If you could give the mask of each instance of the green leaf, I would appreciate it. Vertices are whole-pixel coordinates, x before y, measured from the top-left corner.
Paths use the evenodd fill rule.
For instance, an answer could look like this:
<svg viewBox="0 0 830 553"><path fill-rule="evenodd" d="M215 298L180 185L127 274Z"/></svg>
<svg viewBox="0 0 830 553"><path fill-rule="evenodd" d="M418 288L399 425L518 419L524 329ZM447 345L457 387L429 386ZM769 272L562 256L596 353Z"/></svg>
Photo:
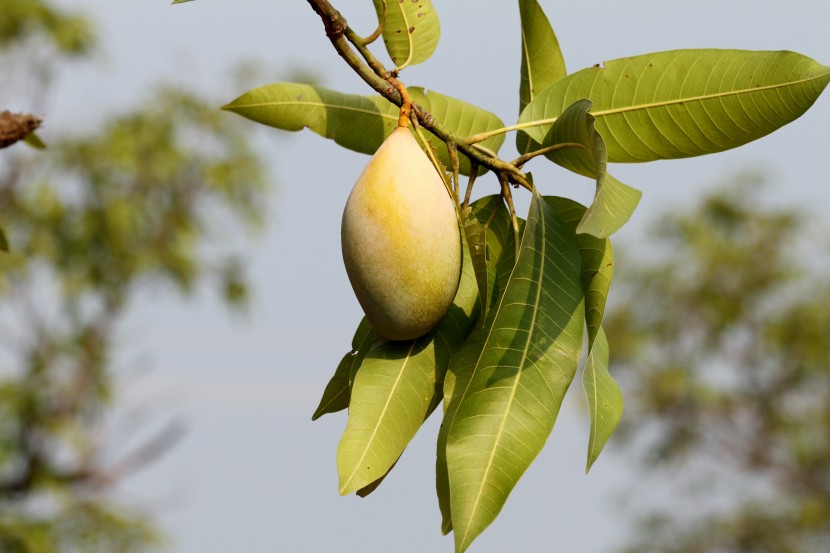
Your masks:
<svg viewBox="0 0 830 553"><path fill-rule="evenodd" d="M504 123L495 114L469 103L432 91L427 91L419 87L410 87L408 90L413 101L430 113L448 130L458 136L468 136L497 129L504 127ZM447 167L452 167L446 145L431 133L426 133L433 148L438 152L439 160ZM504 135L500 134L479 143L479 145L497 153L504 142ZM471 169L469 158L459 151L460 173L469 176Z"/></svg>
<svg viewBox="0 0 830 553"><path fill-rule="evenodd" d="M599 238L606 238L623 226L630 218L639 202L642 195L641 191L619 181L610 174L606 174L602 183L598 183L594 201L586 213L576 232L589 234Z"/></svg>
<svg viewBox="0 0 830 553"><path fill-rule="evenodd" d="M407 1L403 0L373 0L380 21L383 11L383 4L387 4L387 11L382 34L388 54L399 70L407 66L422 63L431 57L437 46L440 35L440 23L436 12L430 0Z"/></svg>
<svg viewBox="0 0 830 553"><path fill-rule="evenodd" d="M599 330L603 317L611 281L613 277L614 264L611 243L607 238L598 238L591 235L577 233L578 223L584 216L587 208L577 202L566 198L546 196L545 200L561 219L566 226L575 236L579 249L581 261L581 280L585 296L586 318L586 324L588 331L589 347Z"/></svg>
<svg viewBox="0 0 830 553"><path fill-rule="evenodd" d="M453 396L457 374L471 371L482 350L491 326L495 312L490 306L497 305L503 295L515 264L516 254L515 246L516 242L509 213L499 195L492 195L481 198L471 205L473 214L477 219L484 221L486 254L488 277L488 315L480 318L476 327L459 350L453 355L445 376L443 389L445 418L438 436L436 467L436 489L442 516L442 531L445 535L452 529L449 487L446 459L446 445L447 431L449 427L447 415ZM520 232L524 225L524 221L520 219Z"/></svg>
<svg viewBox="0 0 830 553"><path fill-rule="evenodd" d="M448 313L433 331L421 338L408 342L382 342L368 352L356 373L352 387L348 422L338 447L337 460L340 493L344 495L365 488L386 474L400 456L422 423L440 402L444 374L451 355L468 335L478 316L478 292L468 249L462 240L464 251L464 265L456 297Z"/></svg>
<svg viewBox="0 0 830 553"><path fill-rule="evenodd" d="M605 143L595 128L595 119L589 112L591 105L590 100L580 99L567 108L551 127L541 145L546 148L561 145L566 147L548 152L545 157L572 171L596 179L596 191L594 201L577 228L577 232L588 233L601 238L607 237L624 225L630 218L641 197L640 191L622 183L607 173L607 157Z"/></svg>
<svg viewBox="0 0 830 553"><path fill-rule="evenodd" d="M10 250L9 245L4 229L0 225L0 251L7 252Z"/></svg>
<svg viewBox="0 0 830 553"><path fill-rule="evenodd" d="M580 272L580 259L575 237L538 193L534 192L518 258L481 350L471 371L457 373L455 389L448 414L446 456L449 479L451 514L457 552L461 553L496 518L513 487L540 451L553 427L562 400L576 370L581 348L584 320L584 306Z"/></svg>
<svg viewBox="0 0 830 553"><path fill-rule="evenodd" d="M372 155L397 125L399 109L382 97L347 94L317 86L295 83L276 83L255 88L245 93L222 108L263 124L289 131L298 131L306 128L348 149ZM503 122L493 114L466 102L416 87L408 89L413 100L434 116L450 131L462 137L504 127ZM427 132L431 146L437 151L439 159L446 167L451 166L445 143ZM505 138L500 135L480 143L493 151L498 151ZM459 157L461 174L468 175L471 169L469 159L461 153Z"/></svg>
<svg viewBox="0 0 830 553"><path fill-rule="evenodd" d="M23 142L29 146L33 148L39 150L43 150L47 148L46 144L42 140L36 133L32 132L27 135L23 138Z"/></svg>
<svg viewBox="0 0 830 553"><path fill-rule="evenodd" d="M397 463L397 460L393 463L385 474L373 482L356 491L355 493L358 497L365 498L376 490L381 484L392 470L393 470Z"/></svg>
<svg viewBox="0 0 830 553"><path fill-rule="evenodd" d="M472 212L472 208L468 207L463 215L463 220L462 224L466 241L471 253L471 260L478 287L482 317L486 317L487 313L489 293L488 290L488 270L486 257L486 232L481 224Z"/></svg>
<svg viewBox="0 0 830 553"><path fill-rule="evenodd" d="M587 397L590 414L590 432L586 470L586 474L600 454L606 443L616 428L622 416L623 408L623 398L620 388L608 371L609 361L609 349L605 332L600 327L587 358L583 374L583 386Z"/></svg>
<svg viewBox="0 0 830 553"><path fill-rule="evenodd" d="M343 93L318 86L298 83L275 83L252 89L221 108L232 111L254 121L288 131L297 131L307 128L319 135L331 139L345 148L365 154L373 154L384 140L397 125L398 108L379 96L365 96Z"/></svg>
<svg viewBox="0 0 830 553"><path fill-rule="evenodd" d="M537 94L567 75L565 63L557 38L549 21L543 10L536 0L519 0L519 6L521 25L521 75L519 96L521 112L529 102L533 100ZM520 153L527 153L533 149L533 145L525 133L518 133L517 138L517 148Z"/></svg>
<svg viewBox="0 0 830 553"><path fill-rule="evenodd" d="M601 327L614 267L613 256L610 240L597 238L587 234L576 234L581 258L581 277L585 298L585 315L588 334L588 354L583 373L583 384L590 412L590 433L586 473L596 459L621 418L623 406L621 393L616 383L608 372L608 344ZM557 213L571 232L576 233L578 224L586 212L586 208L573 200L557 197L545 197L546 201Z"/></svg>
<svg viewBox="0 0 830 553"><path fill-rule="evenodd" d="M195 1L193 0L174 0L170 3L173 5L188 2Z"/></svg>
<svg viewBox="0 0 830 553"><path fill-rule="evenodd" d="M609 61L604 65L582 70L559 81L542 92L525 108L519 119L520 124L539 121L539 125L525 129L532 140L542 143L552 122L577 100L588 97L593 103L592 114L596 119L596 128L605 140L609 162L637 162L688 157L723 151L762 137L799 117L815 102L830 80L830 69L803 55L792 52L699 49L668 51Z"/></svg>
<svg viewBox="0 0 830 553"><path fill-rule="evenodd" d="M351 351L345 354L338 366L333 376L327 385L317 408L312 417L312 421L316 420L325 414L337 412L348 407L350 396L350 392L356 371L371 346L378 340L365 317L361 321L353 338Z"/></svg>

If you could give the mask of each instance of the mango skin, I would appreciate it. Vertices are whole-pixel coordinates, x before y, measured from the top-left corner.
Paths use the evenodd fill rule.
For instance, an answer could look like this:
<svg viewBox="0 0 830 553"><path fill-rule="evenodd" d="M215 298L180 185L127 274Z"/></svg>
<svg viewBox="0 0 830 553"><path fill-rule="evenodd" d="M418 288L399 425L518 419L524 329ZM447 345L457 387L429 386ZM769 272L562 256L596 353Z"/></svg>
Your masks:
<svg viewBox="0 0 830 553"><path fill-rule="evenodd" d="M440 176L409 130L401 127L396 129L378 149L357 180L345 206L341 228L342 253L346 270L354 292L375 333L381 338L389 340L407 340L417 338L429 332L447 312L454 298L460 278L462 259L461 239L455 206Z"/></svg>

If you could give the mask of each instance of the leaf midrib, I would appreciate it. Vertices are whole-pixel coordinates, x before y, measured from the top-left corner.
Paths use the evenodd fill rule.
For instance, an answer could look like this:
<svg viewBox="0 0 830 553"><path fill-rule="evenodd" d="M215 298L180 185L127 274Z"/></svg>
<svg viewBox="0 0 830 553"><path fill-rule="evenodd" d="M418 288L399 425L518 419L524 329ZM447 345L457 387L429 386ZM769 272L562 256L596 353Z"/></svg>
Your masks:
<svg viewBox="0 0 830 553"><path fill-rule="evenodd" d="M529 332L523 352L521 364L518 368L517 376L511 391L509 401L505 404L508 406L505 410L497 433L495 443L490 455L471 513L470 520L474 520L483 492L484 486L493 465L493 460L500 441L503 436L509 410L513 402L523 372L524 364L528 357L528 352L532 340L533 332ZM531 328L535 328L540 302L546 254L544 246L540 249L540 266L538 272L537 286L535 297ZM539 221L542 231L543 243L546 233L544 213L540 213ZM471 529L471 524L467 524L461 544L467 543L467 537Z"/></svg>
<svg viewBox="0 0 830 553"><path fill-rule="evenodd" d="M406 12L401 2L397 2L397 5L404 23L404 31L407 35L408 53L406 61L402 64L398 65L396 69L401 70L410 64L414 53L414 39L412 33L408 31L410 27Z"/></svg>
<svg viewBox="0 0 830 553"><path fill-rule="evenodd" d="M804 79L775 84L702 95L679 98L658 102L654 102L590 112L597 119L604 117L637 111L657 108L686 103L693 103L713 99L775 89L782 89L801 85L827 77L830 72L830 68L824 68L823 72ZM553 124L559 117L551 117L523 122L504 129L507 130L519 130Z"/></svg>
<svg viewBox="0 0 830 553"><path fill-rule="evenodd" d="M397 120L398 116L377 111L343 105L331 104L323 102L313 102L293 100L289 101L272 101L246 104L230 105L226 109L251 108L280 106L286 105L319 107L338 109L377 116L390 119Z"/></svg>
<svg viewBox="0 0 830 553"><path fill-rule="evenodd" d="M382 410L373 429L370 437L367 441L359 460L355 463L354 468L348 479L340 489L341 495L349 486L349 485L355 477L367 454L376 436L385 415L388 409L395 391L400 383L405 369L412 357L412 351L419 340L413 340L399 371L395 381L388 394Z"/></svg>
<svg viewBox="0 0 830 553"><path fill-rule="evenodd" d="M787 82L728 91L673 99L660 102L654 102L604 110L589 113L595 117L600 117L641 110L663 107L671 105L697 102L731 96L745 94L795 86L810 82L827 76L827 70L823 73L807 78Z"/></svg>

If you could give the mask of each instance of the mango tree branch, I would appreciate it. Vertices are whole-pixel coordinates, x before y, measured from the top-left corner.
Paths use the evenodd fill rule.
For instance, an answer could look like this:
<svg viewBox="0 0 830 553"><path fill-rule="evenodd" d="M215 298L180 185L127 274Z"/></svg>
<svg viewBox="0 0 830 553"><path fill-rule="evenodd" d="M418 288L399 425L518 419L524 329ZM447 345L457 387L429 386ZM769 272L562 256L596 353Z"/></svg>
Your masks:
<svg viewBox="0 0 830 553"><path fill-rule="evenodd" d="M0 148L4 148L13 144L23 139L39 127L43 118L28 114L15 114L8 111L4 111L0 113Z"/></svg>
<svg viewBox="0 0 830 553"><path fill-rule="evenodd" d="M346 37L347 33L352 33L345 18L331 4L328 0L307 0L311 7L322 18L326 34L337 52L356 73L373 89L394 104L400 107L403 102L400 94L388 80L378 75L369 64L352 49ZM421 126L425 128L446 143L452 143L474 162L504 176L508 181L522 186L530 190L532 187L525 174L516 167L494 156L488 155L448 130L436 121L435 117L417 104L413 104L412 109ZM382 67L378 61L375 69ZM363 54L364 45L359 49Z"/></svg>

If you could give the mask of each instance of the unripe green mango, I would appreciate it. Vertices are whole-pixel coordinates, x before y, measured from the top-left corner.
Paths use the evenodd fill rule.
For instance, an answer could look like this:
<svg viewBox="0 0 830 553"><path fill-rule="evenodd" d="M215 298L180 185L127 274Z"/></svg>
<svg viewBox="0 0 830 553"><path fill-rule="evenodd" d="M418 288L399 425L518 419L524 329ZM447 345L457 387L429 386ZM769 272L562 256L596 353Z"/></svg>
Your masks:
<svg viewBox="0 0 830 553"><path fill-rule="evenodd" d="M408 128L398 127L380 146L356 182L345 207L341 229L342 250L345 267L354 292L374 331L379 337L390 340L405 340L417 338L429 332L447 312L454 298L460 277L462 248L455 206L440 176Z"/></svg>

